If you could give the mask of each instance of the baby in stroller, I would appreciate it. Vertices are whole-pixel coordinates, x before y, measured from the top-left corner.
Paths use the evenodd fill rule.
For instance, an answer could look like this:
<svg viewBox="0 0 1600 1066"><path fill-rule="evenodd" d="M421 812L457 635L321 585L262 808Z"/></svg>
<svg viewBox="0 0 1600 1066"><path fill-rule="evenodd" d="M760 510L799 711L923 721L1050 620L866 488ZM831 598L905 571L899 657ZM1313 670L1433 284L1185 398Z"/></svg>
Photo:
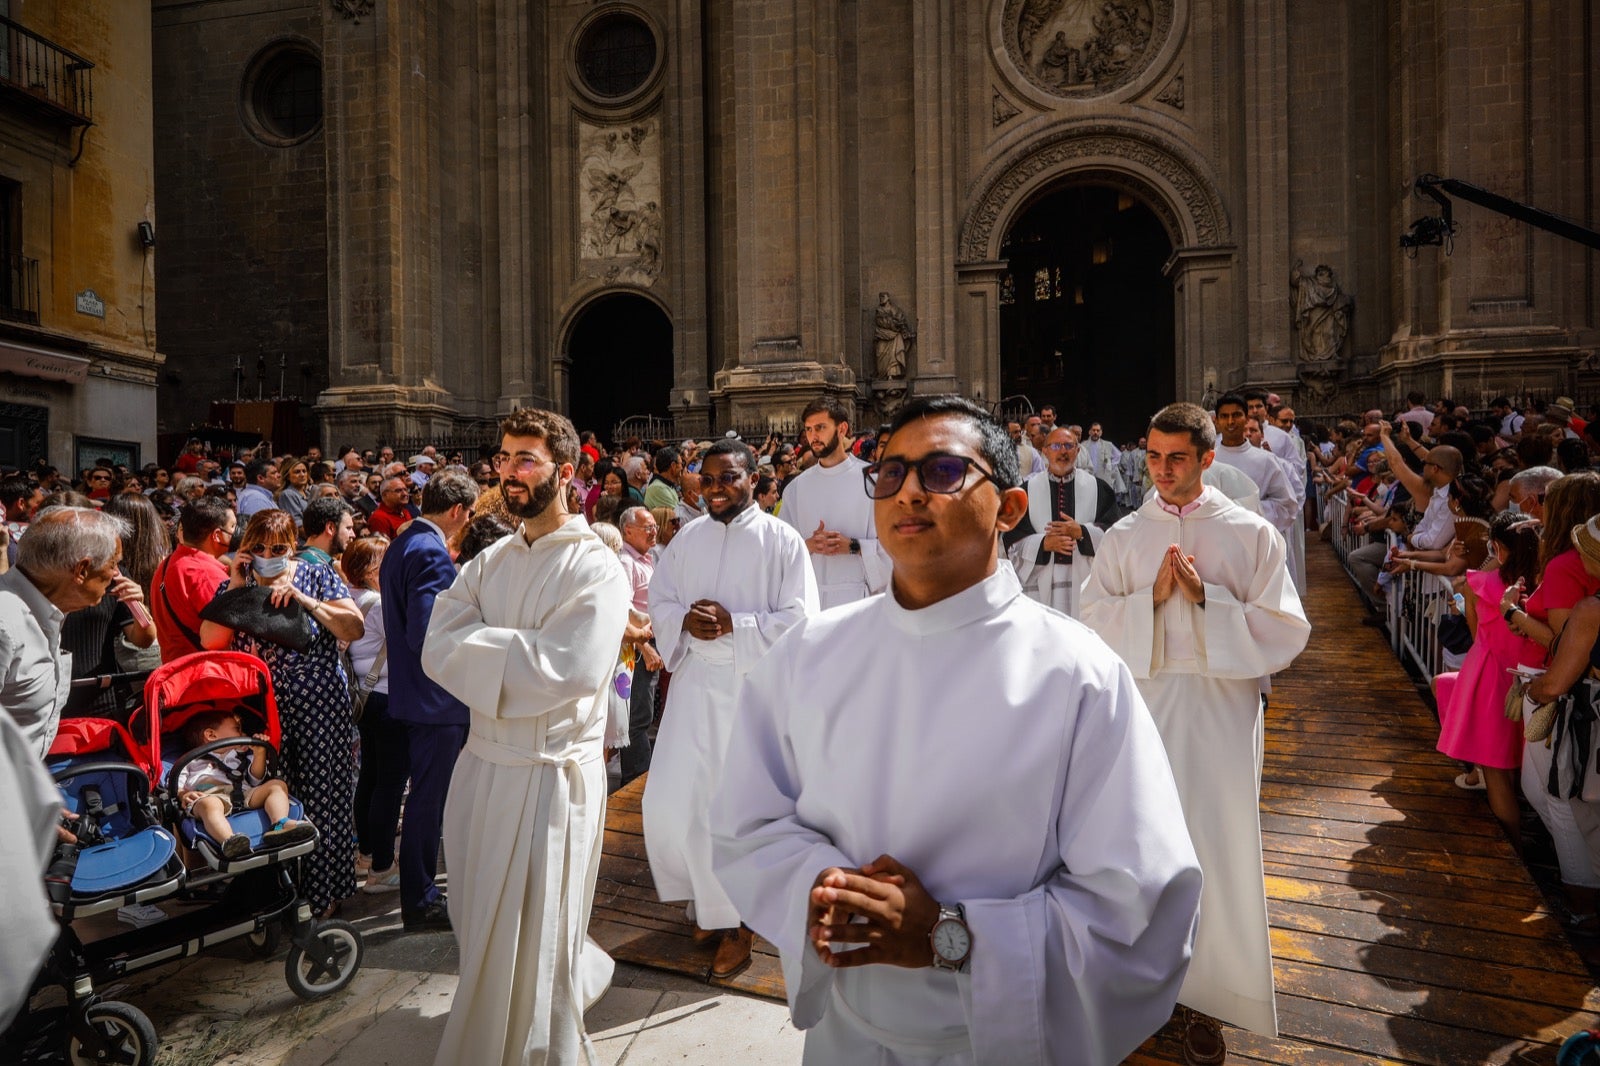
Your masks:
<svg viewBox="0 0 1600 1066"><path fill-rule="evenodd" d="M227 820L238 802L240 809L264 809L272 825L262 836L261 846L266 851L313 838L314 831L309 823L290 819L290 796L283 780L267 777L267 748L243 745L235 748L219 748L191 760L179 771L177 796L185 814L200 819L210 837L220 842L222 856L230 861L242 858L252 851L250 836L236 831ZM191 749L222 740L244 736L237 712L226 710L201 711L186 723L182 736ZM257 733L255 740L271 741L266 733Z"/></svg>

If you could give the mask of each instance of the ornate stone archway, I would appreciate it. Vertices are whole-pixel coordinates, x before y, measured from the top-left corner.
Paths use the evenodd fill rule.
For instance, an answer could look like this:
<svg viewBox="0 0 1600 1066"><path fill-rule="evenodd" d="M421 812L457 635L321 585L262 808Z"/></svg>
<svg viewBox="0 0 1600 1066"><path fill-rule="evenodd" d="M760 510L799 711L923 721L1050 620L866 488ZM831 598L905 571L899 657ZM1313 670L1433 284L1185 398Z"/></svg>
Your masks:
<svg viewBox="0 0 1600 1066"><path fill-rule="evenodd" d="M980 180L962 223L956 261L958 298L957 325L959 372L974 393L987 400L1000 399L999 286L1007 266L1000 249L1013 222L1041 195L1067 184L1103 184L1129 193L1154 211L1167 229L1175 250L1166 270L1174 285L1176 379L1180 396L1199 397L1233 359L1232 342L1235 333L1234 262L1231 223L1217 185L1208 168L1193 153L1153 127L1132 121L1065 124L1019 145L997 158Z"/></svg>

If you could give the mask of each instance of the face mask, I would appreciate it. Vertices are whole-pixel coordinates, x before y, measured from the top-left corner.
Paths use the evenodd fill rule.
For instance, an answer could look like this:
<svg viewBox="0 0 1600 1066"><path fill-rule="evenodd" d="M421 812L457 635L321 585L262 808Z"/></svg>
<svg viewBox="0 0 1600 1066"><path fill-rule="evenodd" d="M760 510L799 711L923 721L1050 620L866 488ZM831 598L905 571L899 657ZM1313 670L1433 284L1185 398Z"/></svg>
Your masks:
<svg viewBox="0 0 1600 1066"><path fill-rule="evenodd" d="M274 557L255 557L252 561L253 570L261 577L272 578L282 573L288 565L289 557L285 555Z"/></svg>
<svg viewBox="0 0 1600 1066"><path fill-rule="evenodd" d="M1511 501L1508 505L1507 510L1513 513L1522 514L1522 510L1519 504L1515 501Z"/></svg>

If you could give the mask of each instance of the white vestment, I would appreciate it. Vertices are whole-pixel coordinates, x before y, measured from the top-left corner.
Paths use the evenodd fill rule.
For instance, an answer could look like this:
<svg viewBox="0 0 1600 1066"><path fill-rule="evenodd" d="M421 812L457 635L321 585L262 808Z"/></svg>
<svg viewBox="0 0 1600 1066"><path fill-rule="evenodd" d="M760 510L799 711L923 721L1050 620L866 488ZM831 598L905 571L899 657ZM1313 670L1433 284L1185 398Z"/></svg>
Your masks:
<svg viewBox="0 0 1600 1066"><path fill-rule="evenodd" d="M1146 452L1143 448L1133 447L1123 451L1119 463L1123 481L1123 487L1118 496L1120 503L1127 509L1135 509L1142 501L1145 487L1146 467Z"/></svg>
<svg viewBox="0 0 1600 1066"><path fill-rule="evenodd" d="M453 770L444 816L444 847L450 875L450 914L460 952L460 982L436 1061L439 1066L459 1064L568 1064L593 1053L582 1025L582 1008L598 996L609 976L610 959L585 937L600 858L607 786L603 755L608 696L632 593L617 558L580 518L528 544L519 529L464 566L455 583L436 600L421 657L426 672L471 709L469 736Z"/></svg>
<svg viewBox="0 0 1600 1066"><path fill-rule="evenodd" d="M1088 544L1080 542L1068 560L1049 552L1047 561L1038 563L1047 524L1061 519L1061 515L1052 513L1052 479L1047 472L1030 476L1023 485L1029 496L1028 522L1032 532L1011 544L1007 552L1025 594L1072 617L1078 616L1078 590L1088 575L1104 529L1098 523L1115 516L1114 506L1110 515L1100 514L1100 480L1086 471L1074 470L1069 487L1073 501L1072 516L1084 529Z"/></svg>
<svg viewBox="0 0 1600 1066"><path fill-rule="evenodd" d="M727 744L735 719L735 695L743 678L783 633L819 608L816 585L804 539L790 526L752 505L727 524L709 515L684 526L668 545L654 571L649 592L651 617L657 646L672 677L642 801L645 844L657 895L664 901L693 900L696 924L705 929L737 928L742 918L713 873L709 818L710 800L720 778ZM720 603L732 617L733 632L709 641L690 636L681 626L691 604L704 598Z"/></svg>
<svg viewBox="0 0 1600 1066"><path fill-rule="evenodd" d="M61 810L61 796L40 758L35 739L24 732L5 708L0 708L0 890L4 891L5 905L0 908L0 1035L28 1001L34 977L44 963L60 932L46 895L43 878L57 840L56 827Z"/></svg>
<svg viewBox="0 0 1600 1066"><path fill-rule="evenodd" d="M1022 596L1013 571L1002 563L988 579L926 608L907 611L890 593L806 620L751 673L739 695L739 716L713 813L717 872L749 924L779 948L793 1022L807 1032L805 1066L1032 1066L1116 1063L1168 1020L1185 969L1199 888L1195 862L1161 744L1124 665L1083 626ZM973 938L968 973L879 965L834 971L817 957L805 932L809 892L819 872L831 866L857 868L884 853L913 870L935 900L962 905Z"/></svg>
<svg viewBox="0 0 1600 1066"><path fill-rule="evenodd" d="M1259 826L1259 784L1263 738L1259 679L1288 666L1304 647L1311 631L1287 571L1283 540L1267 522L1206 487L1194 512L1180 520L1153 499L1108 531L1082 597L1083 619L1128 663L1165 742L1205 881L1194 957L1179 1001L1205 1013L1267 1036L1277 1033ZM1174 543L1190 556L1204 583L1205 606L1193 604L1178 592L1156 608L1151 589L1168 547Z"/></svg>
<svg viewBox="0 0 1600 1066"><path fill-rule="evenodd" d="M861 548L858 554L827 555L813 554L809 557L817 583L821 609L857 601L882 590L887 584L892 567L876 536L873 500L867 495L862 471L868 464L850 455L833 467L815 465L795 477L784 490L779 517L797 530L803 539L814 535L820 521L826 529L856 540Z"/></svg>
<svg viewBox="0 0 1600 1066"><path fill-rule="evenodd" d="M1280 462L1269 452L1246 443L1233 447L1226 446L1219 440L1215 447L1215 463L1224 463L1246 473L1257 486L1260 505L1260 514L1287 539L1293 527L1297 504L1289 479Z"/></svg>
<svg viewBox="0 0 1600 1066"><path fill-rule="evenodd" d="M1102 438L1098 440L1085 438L1080 445L1078 462L1080 467L1085 468L1111 486L1114 492L1120 493L1125 487L1120 468L1121 453L1117 446L1109 440Z"/></svg>
<svg viewBox="0 0 1600 1066"><path fill-rule="evenodd" d="M1307 469L1303 446L1298 439L1277 426L1268 425L1263 427L1263 435L1270 451L1283 467L1288 478L1297 503L1292 528L1284 533L1288 544L1288 561L1297 591L1303 596L1306 590L1304 545L1305 541L1305 525L1304 514L1307 495Z"/></svg>

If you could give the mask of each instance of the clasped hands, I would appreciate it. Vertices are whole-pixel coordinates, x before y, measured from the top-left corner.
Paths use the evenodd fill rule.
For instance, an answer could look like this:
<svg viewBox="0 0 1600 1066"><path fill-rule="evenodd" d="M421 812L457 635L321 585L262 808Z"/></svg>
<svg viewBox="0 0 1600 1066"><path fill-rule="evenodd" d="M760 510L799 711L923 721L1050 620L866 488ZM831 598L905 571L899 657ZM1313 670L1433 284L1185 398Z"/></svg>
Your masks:
<svg viewBox="0 0 1600 1066"><path fill-rule="evenodd" d="M712 600L704 599L693 602L683 621L682 630L699 639L714 640L732 632L733 626L731 615L722 605Z"/></svg>
<svg viewBox="0 0 1600 1066"><path fill-rule="evenodd" d="M824 522L819 521L818 528L805 540L811 554L828 555L837 555L848 554L850 538L837 531L826 530Z"/></svg>
<svg viewBox="0 0 1600 1066"><path fill-rule="evenodd" d="M1177 592L1192 603L1203 605L1205 601L1204 583L1194 566L1194 556L1184 554L1179 544L1171 544L1165 553L1152 589L1154 606L1160 606Z"/></svg>
<svg viewBox="0 0 1600 1066"><path fill-rule="evenodd" d="M1051 522L1046 526L1041 547L1046 551L1065 554L1072 553L1078 540L1082 539L1084 532L1082 525L1072 518L1063 513L1060 521Z"/></svg>
<svg viewBox="0 0 1600 1066"><path fill-rule="evenodd" d="M933 957L930 935L938 920L940 905L926 890L915 873L890 855L883 855L858 869L829 867L817 875L810 893L807 917L807 936L821 961L832 968L846 968L877 964L914 968L931 966ZM864 945L836 952L832 945Z"/></svg>

